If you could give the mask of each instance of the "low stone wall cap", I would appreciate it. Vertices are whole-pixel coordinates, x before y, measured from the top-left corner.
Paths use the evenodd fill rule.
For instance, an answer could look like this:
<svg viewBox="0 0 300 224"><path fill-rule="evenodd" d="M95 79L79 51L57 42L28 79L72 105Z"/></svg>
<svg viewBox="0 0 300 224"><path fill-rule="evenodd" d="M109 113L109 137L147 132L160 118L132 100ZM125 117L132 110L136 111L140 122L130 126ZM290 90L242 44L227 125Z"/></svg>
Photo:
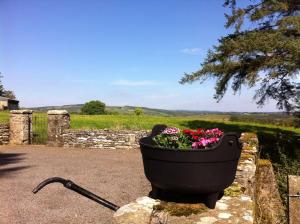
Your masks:
<svg viewBox="0 0 300 224"><path fill-rule="evenodd" d="M67 110L51 110L46 113L49 115L65 115L69 114Z"/></svg>
<svg viewBox="0 0 300 224"><path fill-rule="evenodd" d="M11 110L10 113L15 114L32 114L33 111L31 110Z"/></svg>

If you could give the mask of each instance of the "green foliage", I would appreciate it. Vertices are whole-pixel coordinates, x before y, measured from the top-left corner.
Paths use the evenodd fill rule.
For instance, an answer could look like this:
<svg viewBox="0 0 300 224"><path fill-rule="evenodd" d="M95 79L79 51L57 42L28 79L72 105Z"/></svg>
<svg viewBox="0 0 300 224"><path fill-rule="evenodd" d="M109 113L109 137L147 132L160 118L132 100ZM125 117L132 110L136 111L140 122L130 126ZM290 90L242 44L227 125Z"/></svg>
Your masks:
<svg viewBox="0 0 300 224"><path fill-rule="evenodd" d="M139 107L136 107L134 110L135 115L139 116L143 114L143 109Z"/></svg>
<svg viewBox="0 0 300 224"><path fill-rule="evenodd" d="M294 116L287 114L234 114L230 116L230 121L241 122L253 123L266 124L273 124L277 126L294 127L296 122Z"/></svg>
<svg viewBox="0 0 300 224"><path fill-rule="evenodd" d="M300 175L300 153L296 154L295 154L291 152L287 152L285 148L281 147L278 147L278 155L275 156L279 158L274 159L274 158L274 155L267 155L269 156L275 160L272 161L275 172L278 185L282 200L285 207L287 213L288 201L287 194L288 190L287 181L287 176L290 175Z"/></svg>
<svg viewBox="0 0 300 224"><path fill-rule="evenodd" d="M45 113L33 113L32 118L32 133L33 135L32 144L46 144L48 139L48 123L47 114Z"/></svg>
<svg viewBox="0 0 300 224"><path fill-rule="evenodd" d="M1 111L0 114L0 123L8 123L9 121L9 111Z"/></svg>
<svg viewBox="0 0 300 224"><path fill-rule="evenodd" d="M205 149L210 148L215 145L223 134L223 132L217 128L213 129L209 129L205 130L200 127L196 130L192 130L188 129L181 130L175 127L168 127L161 133L155 136L153 139L156 143L158 147L168 149L178 149L182 150L191 149Z"/></svg>
<svg viewBox="0 0 300 224"><path fill-rule="evenodd" d="M96 115L105 114L105 104L103 102L96 100L92 101L90 101L84 104L81 109L81 113L83 114L92 115Z"/></svg>
<svg viewBox="0 0 300 224"><path fill-rule="evenodd" d="M10 99L16 99L16 97L13 91L7 90L6 91L2 83L2 80L1 80L3 77L0 72L0 96L6 97Z"/></svg>
<svg viewBox="0 0 300 224"><path fill-rule="evenodd" d="M216 79L216 88L215 99L221 100L228 88L230 83L234 93L239 92L244 85L251 88L258 84L260 85L254 96L258 105L262 106L268 99L274 99L277 103L277 108L289 111L293 109L293 104L292 100L296 95L296 77L300 68L300 4L298 0L280 0L272 1L268 0L250 1L246 7L239 7L236 0L226 0L224 5L232 9L231 15L226 15L227 22L226 28L235 27L235 32L219 39L219 44L209 51L205 60L200 70L184 76L180 82L183 83L198 81L202 82L210 78ZM254 25L249 29L242 29L246 19Z"/></svg>
<svg viewBox="0 0 300 224"><path fill-rule="evenodd" d="M171 127L175 126L181 128L186 128L181 124L188 121L198 120L199 119L203 121L218 121L222 122L229 117L226 115L207 115L182 117L171 117L157 116L143 115L143 119L131 114L132 115L100 115L94 116L88 115L75 115L71 116L71 127L75 129L102 129L106 128L111 129L128 129L135 130L144 129L151 130L154 125L157 124L163 123Z"/></svg>
<svg viewBox="0 0 300 224"><path fill-rule="evenodd" d="M114 110L106 110L105 114L110 115L119 115L120 113L118 111Z"/></svg>
<svg viewBox="0 0 300 224"><path fill-rule="evenodd" d="M296 103L294 114L293 114L295 118L295 123L294 121L295 125L293 126L298 127L300 127L300 84L298 86L297 84L296 93L295 105Z"/></svg>
<svg viewBox="0 0 300 224"><path fill-rule="evenodd" d="M161 134L154 137L153 140L157 143L159 147L165 148L180 149L191 149L192 147L192 142L190 138L186 135L182 133L178 133L178 134L172 136L170 135Z"/></svg>
<svg viewBox="0 0 300 224"><path fill-rule="evenodd" d="M7 90L5 90L2 95L4 97L11 99L16 99L16 97L13 91Z"/></svg>

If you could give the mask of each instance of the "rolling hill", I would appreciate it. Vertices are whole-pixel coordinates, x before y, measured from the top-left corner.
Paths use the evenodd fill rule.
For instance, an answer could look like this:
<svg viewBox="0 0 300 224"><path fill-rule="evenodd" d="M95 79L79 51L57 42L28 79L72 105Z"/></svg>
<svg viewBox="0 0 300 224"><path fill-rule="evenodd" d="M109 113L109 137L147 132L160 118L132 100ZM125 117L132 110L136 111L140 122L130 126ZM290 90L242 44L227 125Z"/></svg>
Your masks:
<svg viewBox="0 0 300 224"><path fill-rule="evenodd" d="M226 114L226 113L214 111L202 111L180 110L175 110L155 109L153 108L141 107L144 113L144 114L148 115L165 116L189 116L193 115L210 114ZM71 113L80 113L80 108L84 105L82 104L72 104L74 105L53 106L35 107L31 108L27 108L25 109L30 109L36 111L45 112L49 110L66 110L70 112ZM106 106L106 109L108 113L115 114L133 114L136 107L134 106Z"/></svg>

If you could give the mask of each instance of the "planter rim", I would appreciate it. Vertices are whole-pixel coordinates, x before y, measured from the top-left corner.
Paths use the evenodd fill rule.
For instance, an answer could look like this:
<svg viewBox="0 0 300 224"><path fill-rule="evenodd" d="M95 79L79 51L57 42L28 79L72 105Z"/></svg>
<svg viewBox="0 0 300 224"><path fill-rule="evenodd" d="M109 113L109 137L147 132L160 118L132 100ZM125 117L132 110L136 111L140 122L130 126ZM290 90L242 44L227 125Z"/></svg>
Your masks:
<svg viewBox="0 0 300 224"><path fill-rule="evenodd" d="M193 149L189 148L185 149L178 149L174 148L174 149L162 147L156 147L156 145L148 144L143 142L144 138L145 139L153 137L151 136L144 137L139 140L139 144L145 146L146 146L152 149L164 151L168 151L185 152L203 152L212 151L218 148L222 143L223 139L227 136L235 136L238 140L240 136L241 135L235 132L227 132L229 133L224 133L221 137L218 143L212 147L205 149Z"/></svg>

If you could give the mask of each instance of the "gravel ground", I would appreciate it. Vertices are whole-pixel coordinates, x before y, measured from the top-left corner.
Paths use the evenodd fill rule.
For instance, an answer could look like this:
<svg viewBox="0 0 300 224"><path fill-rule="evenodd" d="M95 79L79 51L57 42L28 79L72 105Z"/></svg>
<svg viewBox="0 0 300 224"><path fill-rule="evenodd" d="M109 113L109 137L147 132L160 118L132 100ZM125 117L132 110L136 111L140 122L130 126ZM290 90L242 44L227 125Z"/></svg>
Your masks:
<svg viewBox="0 0 300 224"><path fill-rule="evenodd" d="M53 223L57 224L62 223L87 223L108 224L112 222L113 211L106 208L65 188L59 184L53 184L48 186L35 195L31 192L34 187L43 180L50 177L57 176L72 180L79 185L120 206L134 200L140 196L147 195L150 190L150 185L144 176L140 152L137 150L111 151L107 151L87 149L74 149L56 148L41 146L24 146L20 147L10 146L0 146L0 224L38 224Z"/></svg>

